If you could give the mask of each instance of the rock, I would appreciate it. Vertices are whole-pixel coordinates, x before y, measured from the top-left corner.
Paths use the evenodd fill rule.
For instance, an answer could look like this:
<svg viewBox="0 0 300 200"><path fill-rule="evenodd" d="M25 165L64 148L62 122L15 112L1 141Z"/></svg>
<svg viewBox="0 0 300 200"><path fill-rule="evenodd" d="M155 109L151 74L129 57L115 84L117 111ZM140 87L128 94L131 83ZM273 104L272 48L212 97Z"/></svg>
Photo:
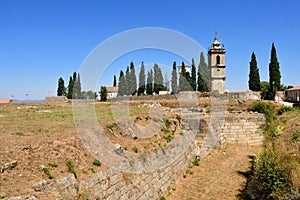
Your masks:
<svg viewBox="0 0 300 200"><path fill-rule="evenodd" d="M13 197L6 199L9 200L36 200L38 199L34 196L20 196L18 197Z"/></svg>
<svg viewBox="0 0 300 200"><path fill-rule="evenodd" d="M5 198L7 194L5 193L1 193L0 195L0 199L4 199Z"/></svg>
<svg viewBox="0 0 300 200"><path fill-rule="evenodd" d="M4 173L4 166L0 166L0 173Z"/></svg>
<svg viewBox="0 0 300 200"><path fill-rule="evenodd" d="M123 147L122 149L121 145L117 144L115 144L115 152L118 154L122 154L123 152Z"/></svg>
<svg viewBox="0 0 300 200"><path fill-rule="evenodd" d="M46 181L44 180L42 181L37 183L32 186L32 189L35 191L39 191L37 192L44 191L47 189L47 185L48 186Z"/></svg>

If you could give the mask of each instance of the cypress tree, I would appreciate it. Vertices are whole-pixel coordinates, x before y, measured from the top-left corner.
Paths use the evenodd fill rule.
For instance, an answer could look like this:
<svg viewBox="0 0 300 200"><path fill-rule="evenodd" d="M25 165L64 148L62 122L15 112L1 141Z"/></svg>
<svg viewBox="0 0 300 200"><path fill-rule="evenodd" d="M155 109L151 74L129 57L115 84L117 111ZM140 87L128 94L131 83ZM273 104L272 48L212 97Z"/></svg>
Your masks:
<svg viewBox="0 0 300 200"><path fill-rule="evenodd" d="M176 63L174 60L173 65L172 73L171 84L172 92L173 94L177 94L178 92L178 85L177 74L176 67Z"/></svg>
<svg viewBox="0 0 300 200"><path fill-rule="evenodd" d="M118 95L121 96L122 96L126 94L126 83L125 76L122 70L121 69L120 73L118 85L119 85L118 91Z"/></svg>
<svg viewBox="0 0 300 200"><path fill-rule="evenodd" d="M197 87L196 82L196 69L195 65L194 58L192 58L192 62L191 75L190 84L194 92L195 90L196 92L196 85Z"/></svg>
<svg viewBox="0 0 300 200"><path fill-rule="evenodd" d="M142 62L141 67L141 69L139 75L139 83L138 94L139 96L144 94L145 90L145 71L144 62Z"/></svg>
<svg viewBox="0 0 300 200"><path fill-rule="evenodd" d="M117 85L116 79L116 75L114 75L113 86L114 87L118 86Z"/></svg>
<svg viewBox="0 0 300 200"><path fill-rule="evenodd" d="M250 64L249 80L248 82L249 90L254 91L259 91L261 90L260 79L259 70L257 66L257 64L256 57L254 52L252 52Z"/></svg>
<svg viewBox="0 0 300 200"><path fill-rule="evenodd" d="M209 92L210 88L210 74L209 69L205 61L204 54L205 53L201 52L200 57L200 61L198 67L198 73L197 90L201 92Z"/></svg>
<svg viewBox="0 0 300 200"><path fill-rule="evenodd" d="M135 95L137 91L137 83L134 64L132 61L130 64L130 86L129 86L130 88L129 93L130 91L130 95Z"/></svg>
<svg viewBox="0 0 300 200"><path fill-rule="evenodd" d="M159 91L164 90L165 90L163 83L163 78L161 70L158 65L158 64L155 63L154 66L154 89L153 89L156 94L159 94Z"/></svg>
<svg viewBox="0 0 300 200"><path fill-rule="evenodd" d="M81 85L80 78L80 74L78 73L77 77L74 82L73 89L73 98L78 99L82 98L81 97ZM76 75L76 72L75 73Z"/></svg>
<svg viewBox="0 0 300 200"><path fill-rule="evenodd" d="M102 101L107 101L107 88L103 86L101 86L100 93L101 101L104 102Z"/></svg>
<svg viewBox="0 0 300 200"><path fill-rule="evenodd" d="M131 90L131 86L130 75L130 71L128 65L126 69L125 80L124 95L129 95Z"/></svg>
<svg viewBox="0 0 300 200"><path fill-rule="evenodd" d="M149 71L148 72L147 79L146 92L148 95L152 95L153 93L153 73L152 69Z"/></svg>
<svg viewBox="0 0 300 200"><path fill-rule="evenodd" d="M64 81L62 77L60 77L58 81L58 83L57 96L65 96L66 94L66 89L64 83Z"/></svg>
<svg viewBox="0 0 300 200"><path fill-rule="evenodd" d="M274 43L272 43L271 57L269 67L269 77L270 91L271 89L274 93L275 90L280 90L281 83L280 81L281 77L279 63L277 59L276 50Z"/></svg>
<svg viewBox="0 0 300 200"><path fill-rule="evenodd" d="M190 84L190 76L188 71L186 71L184 62L182 62L180 75L179 78L179 91L192 91L192 88Z"/></svg>
<svg viewBox="0 0 300 200"><path fill-rule="evenodd" d="M71 75L69 81L68 86L68 90L67 97L68 99L72 99L73 92L73 88L74 82L72 78L72 77Z"/></svg>

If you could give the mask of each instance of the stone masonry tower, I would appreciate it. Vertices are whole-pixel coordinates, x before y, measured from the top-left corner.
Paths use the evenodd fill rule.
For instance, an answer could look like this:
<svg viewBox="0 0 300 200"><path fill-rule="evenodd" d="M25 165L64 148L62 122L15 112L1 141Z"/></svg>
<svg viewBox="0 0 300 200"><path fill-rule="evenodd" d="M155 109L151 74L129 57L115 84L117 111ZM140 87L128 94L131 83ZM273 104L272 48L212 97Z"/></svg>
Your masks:
<svg viewBox="0 0 300 200"><path fill-rule="evenodd" d="M210 70L211 86L211 92L216 92L220 94L224 94L225 93L226 83L225 85L226 81L225 66L226 68L225 59L225 50L224 45L219 42L217 32L214 39L214 41L208 51L208 65Z"/></svg>

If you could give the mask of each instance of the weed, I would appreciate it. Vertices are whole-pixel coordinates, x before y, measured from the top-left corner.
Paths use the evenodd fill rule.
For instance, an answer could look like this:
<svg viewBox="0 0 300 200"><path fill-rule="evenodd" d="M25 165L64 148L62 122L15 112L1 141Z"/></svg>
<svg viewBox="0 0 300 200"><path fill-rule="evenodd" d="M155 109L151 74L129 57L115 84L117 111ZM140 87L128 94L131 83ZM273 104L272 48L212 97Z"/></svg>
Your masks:
<svg viewBox="0 0 300 200"><path fill-rule="evenodd" d="M292 111L294 109L291 107L287 106L283 106L277 111L278 115L282 115L283 113Z"/></svg>
<svg viewBox="0 0 300 200"><path fill-rule="evenodd" d="M49 179L53 179L56 178L52 175L47 167L43 167L42 169L44 173L48 176Z"/></svg>
<svg viewBox="0 0 300 200"><path fill-rule="evenodd" d="M168 129L170 127L171 123L169 120L170 119L166 119L165 121L165 125Z"/></svg>
<svg viewBox="0 0 300 200"><path fill-rule="evenodd" d="M94 159L93 164L93 165L97 166L101 166L101 163L98 159Z"/></svg>
<svg viewBox="0 0 300 200"><path fill-rule="evenodd" d="M174 135L167 135L169 136L165 136L164 139L166 139L167 143L171 142L174 138Z"/></svg>
<svg viewBox="0 0 300 200"><path fill-rule="evenodd" d="M70 161L67 161L66 166L67 164L68 170L69 172L73 173L76 179L77 179L77 174L74 168L72 161L68 160Z"/></svg>
<svg viewBox="0 0 300 200"><path fill-rule="evenodd" d="M161 129L161 132L162 130L165 134L169 133L169 129L165 126L164 125Z"/></svg>
<svg viewBox="0 0 300 200"><path fill-rule="evenodd" d="M49 162L48 165L52 167L58 167L58 164L55 162Z"/></svg>
<svg viewBox="0 0 300 200"><path fill-rule="evenodd" d="M161 195L160 200L166 200L166 199L163 195L162 197Z"/></svg>
<svg viewBox="0 0 300 200"><path fill-rule="evenodd" d="M291 139L290 137L291 142L295 142L300 136L300 133L296 132L294 132L293 134L292 132Z"/></svg>
<svg viewBox="0 0 300 200"><path fill-rule="evenodd" d="M138 153L139 151L138 147L134 146L132 150L134 151L132 152Z"/></svg>
<svg viewBox="0 0 300 200"><path fill-rule="evenodd" d="M194 167L195 166L199 166L199 161L196 157L193 162Z"/></svg>
<svg viewBox="0 0 300 200"><path fill-rule="evenodd" d="M22 132L16 132L16 135L20 136L24 136L24 133Z"/></svg>
<svg viewBox="0 0 300 200"><path fill-rule="evenodd" d="M90 168L90 170L92 173L96 173L95 169L94 168Z"/></svg>

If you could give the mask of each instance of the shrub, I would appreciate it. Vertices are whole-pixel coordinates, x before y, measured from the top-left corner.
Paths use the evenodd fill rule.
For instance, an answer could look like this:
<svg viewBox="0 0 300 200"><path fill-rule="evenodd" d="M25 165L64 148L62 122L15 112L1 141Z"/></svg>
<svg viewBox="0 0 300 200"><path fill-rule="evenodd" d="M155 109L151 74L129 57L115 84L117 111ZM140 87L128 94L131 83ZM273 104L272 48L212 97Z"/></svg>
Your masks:
<svg viewBox="0 0 300 200"><path fill-rule="evenodd" d="M58 167L58 164L55 162L49 162L48 165L52 167Z"/></svg>
<svg viewBox="0 0 300 200"><path fill-rule="evenodd" d="M132 150L136 153L138 153L139 150L138 147L135 146L135 148L134 146Z"/></svg>
<svg viewBox="0 0 300 200"><path fill-rule="evenodd" d="M160 200L166 200L166 199L163 195L162 197L161 195Z"/></svg>
<svg viewBox="0 0 300 200"><path fill-rule="evenodd" d="M196 157L193 162L194 167L195 166L199 166L199 161Z"/></svg>
<svg viewBox="0 0 300 200"><path fill-rule="evenodd" d="M164 125L161 129L161 132L162 130L165 134L169 133L169 129L165 126Z"/></svg>
<svg viewBox="0 0 300 200"><path fill-rule="evenodd" d="M283 106L278 110L277 114L278 112L278 115L282 115L283 113L292 111L294 109L291 107L287 106Z"/></svg>
<svg viewBox="0 0 300 200"><path fill-rule="evenodd" d="M292 133L290 140L291 138L291 142L294 142L300 137L300 133L296 132L294 133Z"/></svg>
<svg viewBox="0 0 300 200"><path fill-rule="evenodd" d="M20 136L24 136L24 133L22 132L16 132L16 135Z"/></svg>
<svg viewBox="0 0 300 200"><path fill-rule="evenodd" d="M167 135L169 136L165 136L164 139L166 139L167 143L172 142L170 141L174 139L174 135Z"/></svg>
<svg viewBox="0 0 300 200"><path fill-rule="evenodd" d="M48 176L49 179L53 179L56 178L52 175L47 167L43 167L42 169L44 173Z"/></svg>
<svg viewBox="0 0 300 200"><path fill-rule="evenodd" d="M94 159L93 164L93 165L97 166L101 166L101 163L98 159Z"/></svg>
<svg viewBox="0 0 300 200"><path fill-rule="evenodd" d="M77 174L74 168L72 161L68 160L70 161L67 161L66 166L67 164L68 170L69 172L73 173L76 179L77 179Z"/></svg>
<svg viewBox="0 0 300 200"><path fill-rule="evenodd" d="M171 123L169 120L170 119L166 119L165 121L165 125L168 129L170 127Z"/></svg>

